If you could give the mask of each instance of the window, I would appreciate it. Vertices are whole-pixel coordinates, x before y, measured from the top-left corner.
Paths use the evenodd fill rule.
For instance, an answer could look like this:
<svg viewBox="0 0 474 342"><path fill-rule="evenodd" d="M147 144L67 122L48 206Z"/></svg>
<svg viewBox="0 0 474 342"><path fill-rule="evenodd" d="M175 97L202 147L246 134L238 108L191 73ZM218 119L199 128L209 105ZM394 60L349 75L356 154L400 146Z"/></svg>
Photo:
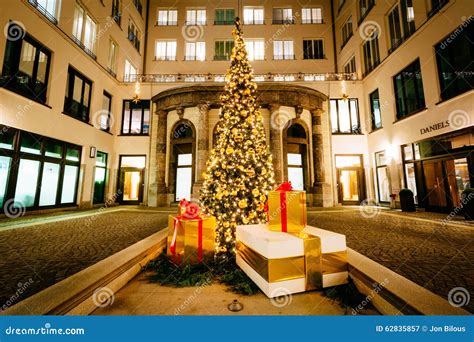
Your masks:
<svg viewBox="0 0 474 342"><path fill-rule="evenodd" d="M234 46L234 42L229 40L227 41L216 41L215 44L215 51L214 60L229 60Z"/></svg>
<svg viewBox="0 0 474 342"><path fill-rule="evenodd" d="M294 190L304 190L304 175L302 155L303 154L289 153L287 154L288 174L288 180L292 183Z"/></svg>
<svg viewBox="0 0 474 342"><path fill-rule="evenodd" d="M323 46L323 41L322 39L318 39L308 40L304 39L306 40L303 40L303 47L304 59L323 59L325 58Z"/></svg>
<svg viewBox="0 0 474 342"><path fill-rule="evenodd" d="M295 59L294 52L293 41L289 40L285 40L287 41L275 41L273 42L274 54L274 59L277 60L290 60Z"/></svg>
<svg viewBox="0 0 474 342"><path fill-rule="evenodd" d="M127 58L125 61L124 77L124 81L127 82L132 82L136 81L137 75L137 70L131 63Z"/></svg>
<svg viewBox="0 0 474 342"><path fill-rule="evenodd" d="M411 144L407 145L402 145L402 151L404 168L404 173L405 187L409 189L413 192L415 204L418 204L417 188L416 183L416 173L415 160L420 158L418 144Z"/></svg>
<svg viewBox="0 0 474 342"><path fill-rule="evenodd" d="M390 47L389 52L393 51L415 31L414 15L414 11L413 7L412 0L400 0L400 4L397 4L388 15L388 22L390 38Z"/></svg>
<svg viewBox="0 0 474 342"><path fill-rule="evenodd" d="M89 14L77 3L75 5L73 28L72 32L75 43L81 47L88 54L95 59L96 57L94 53L95 52L96 34L97 26L95 22Z"/></svg>
<svg viewBox="0 0 474 342"><path fill-rule="evenodd" d="M264 24L264 9L259 7L244 7L244 13L243 11L244 17L244 24L247 25L260 25Z"/></svg>
<svg viewBox="0 0 474 342"><path fill-rule="evenodd" d="M81 152L81 147L72 144L4 126L0 126L0 128L5 134L0 135L0 205L4 205L6 200L13 199L16 207L25 207L35 209L75 204L77 186ZM75 151L76 160L67 160L67 151ZM67 201L60 201L64 194L64 189L72 194ZM67 172L70 168L76 170L75 177L68 177ZM12 165L19 165L13 168ZM16 144L11 144L14 140Z"/></svg>
<svg viewBox="0 0 474 342"><path fill-rule="evenodd" d="M441 92L441 99L446 100L463 93L472 89L474 85L474 65L472 61L474 54L474 22L472 21L466 21L466 25L461 26L455 31L445 40L435 46L437 61L438 74Z"/></svg>
<svg viewBox="0 0 474 342"><path fill-rule="evenodd" d="M95 170L94 187L93 200L93 204L104 203L105 199L105 187L106 183L107 163L107 153L97 151L96 160Z"/></svg>
<svg viewBox="0 0 474 342"><path fill-rule="evenodd" d="M170 61L175 61L176 59L176 51L177 45L176 40L158 40L157 42L156 40L155 51L155 60Z"/></svg>
<svg viewBox="0 0 474 342"><path fill-rule="evenodd" d="M121 10L121 0L112 0L112 13L111 15L114 21L120 26L121 24L121 19L122 15Z"/></svg>
<svg viewBox="0 0 474 342"><path fill-rule="evenodd" d="M137 50L138 51L140 51L140 32L137 27L133 21L129 20L128 31L128 39Z"/></svg>
<svg viewBox="0 0 474 342"><path fill-rule="evenodd" d="M60 0L29 0L29 3L36 7L38 11L39 11L49 20L55 24L59 23L58 22L60 4Z"/></svg>
<svg viewBox="0 0 474 342"><path fill-rule="evenodd" d="M130 100L124 100L122 130L122 135L146 135L149 133L150 115L150 100L141 100L137 102Z"/></svg>
<svg viewBox="0 0 474 342"><path fill-rule="evenodd" d="M248 57L250 61L257 60L264 60L264 58L265 44L264 39L248 39L246 40L245 41L245 45L248 53Z"/></svg>
<svg viewBox="0 0 474 342"><path fill-rule="evenodd" d="M428 0L429 6L428 17L429 18L431 17L443 8L449 1L450 0Z"/></svg>
<svg viewBox="0 0 474 342"><path fill-rule="evenodd" d="M215 12L215 17L214 24L217 25L233 25L235 18L235 10L233 9L216 9Z"/></svg>
<svg viewBox="0 0 474 342"><path fill-rule="evenodd" d="M372 130L375 130L381 128L382 126L380 107L379 91L377 89L369 95L370 104L371 110L371 124Z"/></svg>
<svg viewBox="0 0 474 342"><path fill-rule="evenodd" d="M379 202L390 202L390 183L389 172L386 159L385 151L375 153L376 174Z"/></svg>
<svg viewBox="0 0 474 342"><path fill-rule="evenodd" d="M110 131L110 126L111 122L110 119L111 115L112 97L110 94L105 91L103 92L102 109L102 110L98 119L98 125L101 130L108 132Z"/></svg>
<svg viewBox="0 0 474 342"><path fill-rule="evenodd" d="M117 59L118 47L116 43L110 39L109 44L109 50L108 65L108 69L109 73L116 77L117 67Z"/></svg>
<svg viewBox="0 0 474 342"><path fill-rule="evenodd" d="M397 119L400 119L421 110L425 108L425 103L422 79L419 60L417 60L393 77L397 111Z"/></svg>
<svg viewBox="0 0 474 342"><path fill-rule="evenodd" d="M158 14L157 25L160 26L176 26L177 24L177 19L178 11L176 10L158 10Z"/></svg>
<svg viewBox="0 0 474 342"><path fill-rule="evenodd" d="M379 48L378 39L378 33L374 31L368 41L365 42L363 46L364 62L364 75L368 74L378 66L380 62Z"/></svg>
<svg viewBox="0 0 474 342"><path fill-rule="evenodd" d="M344 72L350 74L355 73L357 72L356 67L356 63L355 56L352 56L348 62L344 65Z"/></svg>
<svg viewBox="0 0 474 342"><path fill-rule="evenodd" d="M66 93L64 105L64 113L84 122L89 122L89 117L91 97L92 82L87 78L76 70L70 66L68 70L68 78L66 86Z"/></svg>
<svg viewBox="0 0 474 342"><path fill-rule="evenodd" d="M204 9L194 9L192 10L187 10L186 13L186 25L206 25L206 10Z"/></svg>
<svg viewBox="0 0 474 342"><path fill-rule="evenodd" d="M142 12L142 5L141 0L133 0L133 3L135 7L140 14L141 16Z"/></svg>
<svg viewBox="0 0 474 342"><path fill-rule="evenodd" d="M342 30L342 42L341 49L345 46L351 37L352 37L353 33L352 16L349 16L349 17L344 24Z"/></svg>
<svg viewBox="0 0 474 342"><path fill-rule="evenodd" d="M24 39L11 39L7 37L3 66L1 85L15 92L39 102L45 103L46 99L49 75L51 52L40 43L28 35L23 32L18 35ZM20 26L14 22L10 22L8 32L14 32L11 27L15 26L15 29L22 30Z"/></svg>
<svg viewBox="0 0 474 342"><path fill-rule="evenodd" d="M204 61L206 56L205 49L205 42L187 42L185 46L186 53L185 56L185 60L190 61Z"/></svg>
<svg viewBox="0 0 474 342"><path fill-rule="evenodd" d="M358 106L358 99L330 99L330 110L332 129L332 133L341 134L361 134L361 130L359 121Z"/></svg>
<svg viewBox="0 0 474 342"><path fill-rule="evenodd" d="M375 0L359 0L359 23L364 19L375 4Z"/></svg>
<svg viewBox="0 0 474 342"><path fill-rule="evenodd" d="M275 24L294 24L294 19L292 13L292 9L290 8L274 8L273 11L273 18L272 23Z"/></svg>
<svg viewBox="0 0 474 342"><path fill-rule="evenodd" d="M302 24L319 24L323 23L322 10L321 8L302 8Z"/></svg>
<svg viewBox="0 0 474 342"><path fill-rule="evenodd" d="M182 199L190 199L191 195L192 181L192 153L177 154L176 176L176 180L181 180L176 182L176 201L180 201Z"/></svg>

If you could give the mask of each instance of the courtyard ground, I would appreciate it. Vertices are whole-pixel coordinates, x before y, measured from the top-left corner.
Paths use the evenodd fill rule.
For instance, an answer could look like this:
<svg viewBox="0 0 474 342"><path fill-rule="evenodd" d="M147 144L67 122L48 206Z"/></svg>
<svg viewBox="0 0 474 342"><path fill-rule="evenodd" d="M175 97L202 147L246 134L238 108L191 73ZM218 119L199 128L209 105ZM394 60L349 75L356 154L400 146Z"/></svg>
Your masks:
<svg viewBox="0 0 474 342"><path fill-rule="evenodd" d="M0 308L6 303L11 305L125 248L165 227L167 223L167 215L176 209L144 210L126 207L118 207L125 210L109 209L100 214L96 211L57 213L53 215L42 215L28 216L17 219L0 219ZM326 209L308 209L308 224L341 233L346 234L348 246L446 299L450 290L461 286L474 295L474 227L457 218L444 223L447 215L427 213L407 214L398 211L378 209L362 210L358 206ZM474 313L474 300L466 308ZM212 294L216 289L212 286L205 290ZM182 297L190 295L183 290Z"/></svg>

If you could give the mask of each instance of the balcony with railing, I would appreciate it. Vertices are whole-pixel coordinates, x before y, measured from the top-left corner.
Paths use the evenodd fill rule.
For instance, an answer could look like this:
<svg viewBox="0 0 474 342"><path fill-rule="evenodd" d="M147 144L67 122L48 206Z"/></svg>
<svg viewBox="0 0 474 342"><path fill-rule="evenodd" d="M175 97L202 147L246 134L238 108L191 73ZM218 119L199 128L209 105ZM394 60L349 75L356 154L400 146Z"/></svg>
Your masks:
<svg viewBox="0 0 474 342"><path fill-rule="evenodd" d="M268 73L266 74L258 74L254 75L254 80L260 83L273 82L313 82L346 81L355 81L359 80L357 73L282 73L276 74ZM131 75L123 82L133 82L137 81L143 83L221 83L225 82L225 74L213 74L209 73L205 74L185 74L178 73L176 74L149 74Z"/></svg>
<svg viewBox="0 0 474 342"><path fill-rule="evenodd" d="M94 52L84 45L85 44L74 36L71 36L71 38L74 42L77 45L86 53L95 60L97 59L97 58Z"/></svg>

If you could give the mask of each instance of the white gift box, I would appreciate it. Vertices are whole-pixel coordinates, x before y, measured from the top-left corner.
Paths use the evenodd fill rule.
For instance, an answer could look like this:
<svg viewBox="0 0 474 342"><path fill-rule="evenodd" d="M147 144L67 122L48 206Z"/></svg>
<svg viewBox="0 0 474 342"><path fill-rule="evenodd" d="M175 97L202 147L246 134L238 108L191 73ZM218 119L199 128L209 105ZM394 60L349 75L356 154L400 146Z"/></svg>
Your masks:
<svg viewBox="0 0 474 342"><path fill-rule="evenodd" d="M303 292L309 289L323 288L347 283L348 278L346 248L346 239L344 235L308 226L302 231L311 237L309 245L304 239L293 234L271 231L265 223L259 225L250 225L238 226L236 231L237 245L237 263L243 270L269 298L294 293ZM307 250L305 259L305 247L313 249L310 257ZM308 281L311 273L313 279Z"/></svg>

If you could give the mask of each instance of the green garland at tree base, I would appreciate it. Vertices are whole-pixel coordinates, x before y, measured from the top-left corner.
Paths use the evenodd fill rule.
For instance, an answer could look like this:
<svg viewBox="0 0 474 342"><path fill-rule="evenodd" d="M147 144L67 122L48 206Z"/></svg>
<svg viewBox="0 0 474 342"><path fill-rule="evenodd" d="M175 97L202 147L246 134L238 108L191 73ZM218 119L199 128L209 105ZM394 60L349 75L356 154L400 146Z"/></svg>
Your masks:
<svg viewBox="0 0 474 342"><path fill-rule="evenodd" d="M160 285L180 288L181 287L190 287L208 285L215 283L225 284L231 292L243 295L253 295L259 293L260 289L253 282L236 264L234 259L219 262L211 258L205 259L201 264L186 264L179 266L174 263L167 255L163 253L156 259L147 264L144 270L151 273L147 278L150 282L159 283Z"/></svg>

